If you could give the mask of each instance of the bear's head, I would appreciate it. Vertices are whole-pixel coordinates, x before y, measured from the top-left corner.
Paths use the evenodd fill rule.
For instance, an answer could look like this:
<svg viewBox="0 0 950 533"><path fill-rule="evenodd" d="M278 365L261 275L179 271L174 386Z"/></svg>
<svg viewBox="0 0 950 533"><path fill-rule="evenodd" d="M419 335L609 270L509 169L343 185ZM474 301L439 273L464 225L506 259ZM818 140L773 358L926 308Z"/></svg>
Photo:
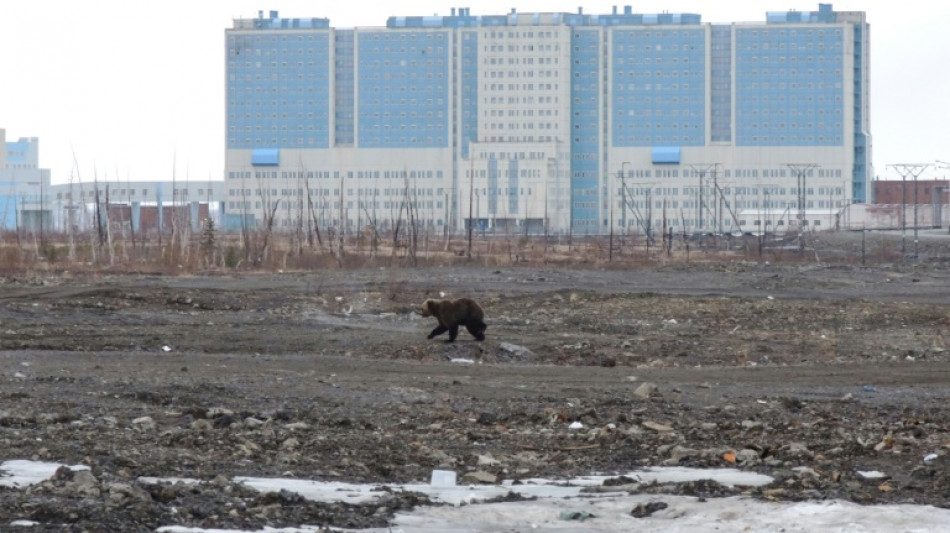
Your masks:
<svg viewBox="0 0 950 533"><path fill-rule="evenodd" d="M435 300L427 299L422 304L420 308L417 312L423 317L428 317L433 316L433 312L435 307Z"/></svg>

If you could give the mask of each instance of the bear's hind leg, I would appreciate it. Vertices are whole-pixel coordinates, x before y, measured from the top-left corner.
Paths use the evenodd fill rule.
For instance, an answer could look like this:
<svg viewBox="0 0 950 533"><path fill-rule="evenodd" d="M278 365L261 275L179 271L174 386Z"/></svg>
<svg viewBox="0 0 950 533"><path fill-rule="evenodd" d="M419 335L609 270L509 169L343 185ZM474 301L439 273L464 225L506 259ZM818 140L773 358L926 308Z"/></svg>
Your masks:
<svg viewBox="0 0 950 533"><path fill-rule="evenodd" d="M440 324L432 330L426 339L432 339L436 336L440 335L449 330L445 325Z"/></svg>
<svg viewBox="0 0 950 533"><path fill-rule="evenodd" d="M485 337L484 333L487 327L484 323L480 322L475 322L466 324L466 328L472 336L476 338L479 341L483 341Z"/></svg>

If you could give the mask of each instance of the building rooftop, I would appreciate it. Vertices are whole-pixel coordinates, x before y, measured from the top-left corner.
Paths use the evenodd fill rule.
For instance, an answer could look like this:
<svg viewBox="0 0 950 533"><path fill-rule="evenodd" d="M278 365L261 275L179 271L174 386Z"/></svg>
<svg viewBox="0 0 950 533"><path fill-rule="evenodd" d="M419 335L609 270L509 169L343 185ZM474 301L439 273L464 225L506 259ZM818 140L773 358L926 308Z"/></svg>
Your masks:
<svg viewBox="0 0 950 533"><path fill-rule="evenodd" d="M535 12L519 13L513 8L508 14L494 15L472 15L469 7L451 8L450 15L412 16L390 16L386 22L386 28L449 28L472 27L509 27L551 25L607 27L611 26L698 25L702 23L701 15L694 13L657 13L653 14L635 13L631 5L614 6L612 12L607 14L585 14L580 7L576 13L566 12ZM245 30L259 30L330 29L330 20L326 18L280 18L277 10L267 12L259 11L257 18L234 20L234 29ZM844 13L836 13L831 3L819 3L817 11L802 11L766 12L766 24L801 23L832 23L843 20Z"/></svg>

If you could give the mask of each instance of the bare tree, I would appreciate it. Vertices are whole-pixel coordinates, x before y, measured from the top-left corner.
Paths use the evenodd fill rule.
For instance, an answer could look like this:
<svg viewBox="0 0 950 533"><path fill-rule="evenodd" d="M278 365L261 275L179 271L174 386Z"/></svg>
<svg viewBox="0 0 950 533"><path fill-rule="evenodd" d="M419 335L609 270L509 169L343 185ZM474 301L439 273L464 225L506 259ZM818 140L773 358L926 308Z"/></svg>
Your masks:
<svg viewBox="0 0 950 533"><path fill-rule="evenodd" d="M406 206L406 202L405 191L401 197L398 208L394 217L391 211L390 217L393 230L392 231L392 238L393 242L392 247L392 256L395 257L399 247L399 236L402 226L402 213ZM392 202L390 209L392 210Z"/></svg>
<svg viewBox="0 0 950 533"><path fill-rule="evenodd" d="M305 186L307 198L308 220L308 230L307 232L309 245L313 250L314 246L314 235L315 233L317 245L321 248L323 248L323 241L320 229L320 225L314 208L313 193L312 189L310 188L309 177L308 175L305 179Z"/></svg>
<svg viewBox="0 0 950 533"><path fill-rule="evenodd" d="M247 222L249 209L248 190L245 185L243 173L242 172L241 183L241 228L242 244L244 252L244 261L247 262L250 260L251 246L251 240L250 229Z"/></svg>
<svg viewBox="0 0 950 533"><path fill-rule="evenodd" d="M346 223L344 208L344 184L345 172L341 172L340 177L339 200L339 234L338 263L342 266L344 247L344 243Z"/></svg>
<svg viewBox="0 0 950 533"><path fill-rule="evenodd" d="M69 180L68 201L67 211L68 213L67 220L69 247L69 259L70 263L75 262L76 254L74 238L75 226L73 218L75 215L75 207L73 203L75 201L73 193L73 174L71 171ZM75 152L73 152L73 167L78 177L80 172ZM81 191L81 176L80 179L79 177Z"/></svg>
<svg viewBox="0 0 950 533"><path fill-rule="evenodd" d="M280 203L280 198L270 201L269 195L261 193L261 196L264 209L263 215L262 240L257 254L255 254L254 265L261 265L269 259L270 243L274 228L276 213Z"/></svg>
<svg viewBox="0 0 950 533"><path fill-rule="evenodd" d="M108 209L109 203L109 197L110 189L108 183L105 190L105 204L106 208L105 213L105 224L106 244L108 252L110 266L114 266L114 252L110 218Z"/></svg>
<svg viewBox="0 0 950 533"><path fill-rule="evenodd" d="M127 201L129 208L129 226L132 251L132 257L135 257L136 253L136 229L134 223L132 195L132 189L127 177Z"/></svg>
<svg viewBox="0 0 950 533"><path fill-rule="evenodd" d="M370 246L371 254L374 257L378 249L378 244L381 239L378 230L378 221L375 208L375 196L373 201L371 200L373 207L372 213L371 213L364 202L362 206L362 210L367 219L367 227L372 229Z"/></svg>
<svg viewBox="0 0 950 533"><path fill-rule="evenodd" d="M417 266L418 235L419 231L418 224L418 206L415 188L409 188L408 174L405 179L405 201L407 210L408 247L408 256L412 266Z"/></svg>
<svg viewBox="0 0 950 533"><path fill-rule="evenodd" d="M303 228L304 220L304 210L303 199L304 183L306 171L301 161L300 169L299 169L296 181L296 186L293 190L292 196L296 210L296 216L294 222L295 233L294 250L294 254L298 256L302 255L304 238L304 232Z"/></svg>

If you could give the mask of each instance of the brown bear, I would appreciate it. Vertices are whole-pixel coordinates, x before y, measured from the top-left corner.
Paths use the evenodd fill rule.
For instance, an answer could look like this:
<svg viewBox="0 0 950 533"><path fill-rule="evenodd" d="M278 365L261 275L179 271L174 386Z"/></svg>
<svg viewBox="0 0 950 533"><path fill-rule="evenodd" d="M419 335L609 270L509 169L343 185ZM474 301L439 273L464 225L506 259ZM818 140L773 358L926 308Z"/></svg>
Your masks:
<svg viewBox="0 0 950 533"><path fill-rule="evenodd" d="M459 326L463 326L479 341L484 341L487 327L483 320L484 316L482 308L474 300L467 298L452 300L442 300L428 299L423 302L419 314L424 317L435 316L438 321L438 326L431 331L427 338L431 339L448 331L449 339L445 342L454 342L458 333Z"/></svg>

